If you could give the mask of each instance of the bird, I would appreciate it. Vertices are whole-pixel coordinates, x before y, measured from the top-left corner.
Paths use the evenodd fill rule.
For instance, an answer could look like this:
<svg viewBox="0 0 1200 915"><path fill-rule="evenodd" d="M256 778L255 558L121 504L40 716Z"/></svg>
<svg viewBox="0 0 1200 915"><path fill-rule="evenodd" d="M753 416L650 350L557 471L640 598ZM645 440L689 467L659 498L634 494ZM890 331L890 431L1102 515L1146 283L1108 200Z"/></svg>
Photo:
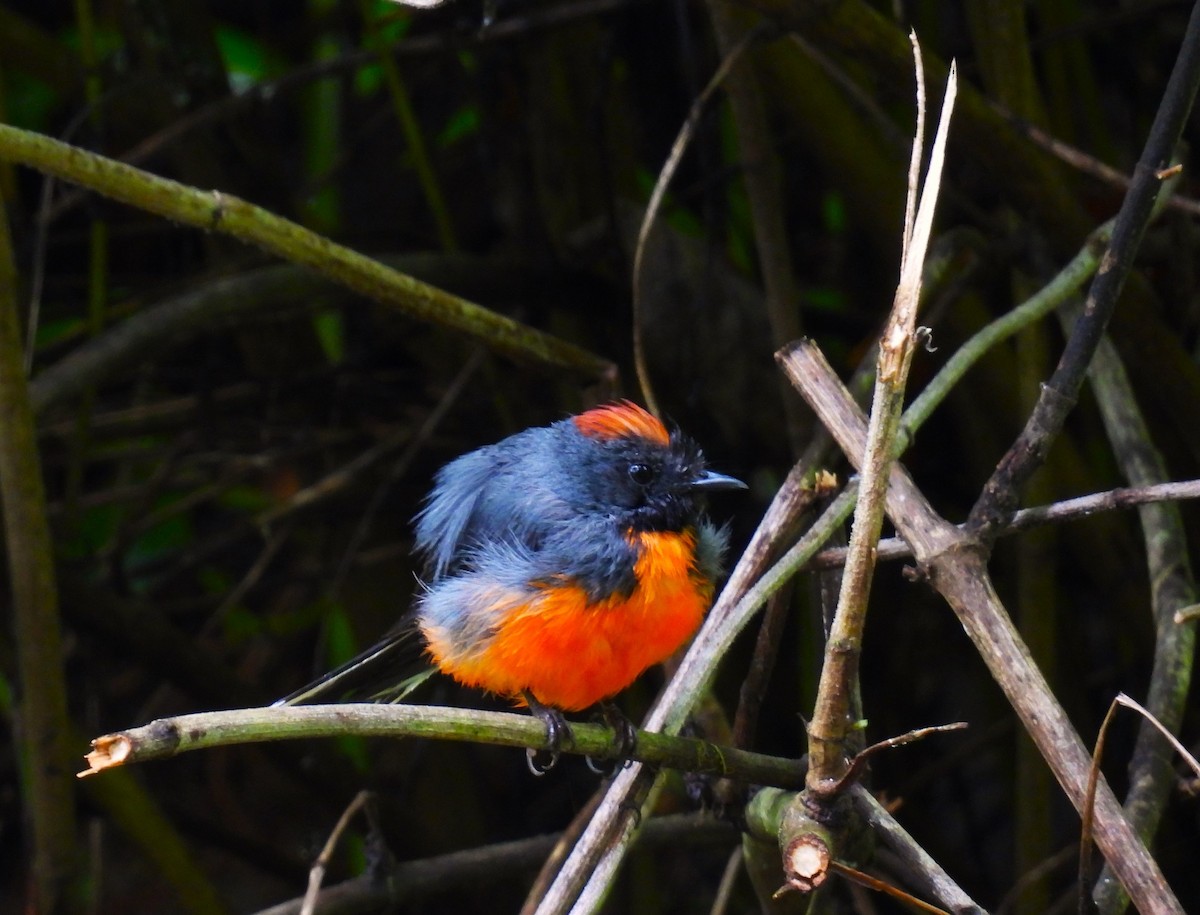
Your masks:
<svg viewBox="0 0 1200 915"><path fill-rule="evenodd" d="M432 666L462 684L524 704L545 723L554 764L568 727L562 714L600 705L613 728L632 730L610 701L649 668L670 656L694 634L710 606L727 544L727 529L716 527L703 512L704 493L747 488L741 480L710 470L696 442L628 399L601 405L545 426L528 429L454 459L436 473L433 486L415 520L415 550L425 561L422 585L409 614L379 644L275 704L293 704L344 693L348 685L396 663L416 633Z"/></svg>

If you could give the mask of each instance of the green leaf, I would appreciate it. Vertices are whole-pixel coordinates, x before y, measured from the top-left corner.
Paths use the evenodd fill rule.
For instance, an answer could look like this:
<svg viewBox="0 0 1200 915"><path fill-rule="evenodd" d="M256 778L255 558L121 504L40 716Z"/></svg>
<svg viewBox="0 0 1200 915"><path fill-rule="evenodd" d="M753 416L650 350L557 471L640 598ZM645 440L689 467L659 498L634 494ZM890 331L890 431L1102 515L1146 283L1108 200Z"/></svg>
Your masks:
<svg viewBox="0 0 1200 915"><path fill-rule="evenodd" d="M35 347L47 346L68 339L81 333L86 328L86 322L80 318L73 317L42 322L38 325L35 335Z"/></svg>
<svg viewBox="0 0 1200 915"><path fill-rule="evenodd" d="M69 559L81 559L92 558L111 543L120 525L123 515L120 505L105 505L88 509L82 513L72 532L72 536L62 545L62 553Z"/></svg>
<svg viewBox="0 0 1200 915"><path fill-rule="evenodd" d="M274 503L271 497L259 487L249 485L233 486L222 493L217 500L222 507L247 515L255 515L271 507Z"/></svg>
<svg viewBox="0 0 1200 915"><path fill-rule="evenodd" d="M20 71L11 71L4 74L4 102L6 122L14 126L44 133L53 133L50 123L50 116L60 101L55 91L48 83Z"/></svg>
<svg viewBox="0 0 1200 915"><path fill-rule="evenodd" d="M327 648L327 657L330 668L335 667L355 656L358 652L358 642L343 604L326 598L319 602L323 608L324 642Z"/></svg>
<svg viewBox="0 0 1200 915"><path fill-rule="evenodd" d="M841 194L831 189L825 195L822 201L822 216L825 228L830 233L836 235L844 234L847 228L847 216L845 202Z"/></svg>
<svg viewBox="0 0 1200 915"><path fill-rule="evenodd" d="M215 39L226 68L231 89L236 94L244 92L284 71L286 62L270 48L246 32L224 25L218 25L215 29Z"/></svg>
<svg viewBox="0 0 1200 915"><path fill-rule="evenodd" d="M222 619L223 635L226 644L235 645L244 644L262 633L263 629L262 621L259 615L243 607L235 606L227 609Z"/></svg>
<svg viewBox="0 0 1200 915"><path fill-rule="evenodd" d="M341 364L345 359L345 327L343 315L338 310L326 310L317 313L313 320L315 331L323 351L331 365Z"/></svg>
<svg viewBox="0 0 1200 915"><path fill-rule="evenodd" d="M803 296L806 309L830 313L843 313L846 308L846 301L844 292L836 288L830 287L813 287L805 289Z"/></svg>
<svg viewBox="0 0 1200 915"><path fill-rule="evenodd" d="M340 602L325 599L324 631L329 667L333 668L358 654L358 643L345 608ZM365 771L369 764L369 755L366 741L362 737L340 737L335 741L336 745L358 771Z"/></svg>
<svg viewBox="0 0 1200 915"><path fill-rule="evenodd" d="M477 106L471 105L460 109L453 114L440 133L437 138L438 146L446 147L466 137L478 132L482 120Z"/></svg>

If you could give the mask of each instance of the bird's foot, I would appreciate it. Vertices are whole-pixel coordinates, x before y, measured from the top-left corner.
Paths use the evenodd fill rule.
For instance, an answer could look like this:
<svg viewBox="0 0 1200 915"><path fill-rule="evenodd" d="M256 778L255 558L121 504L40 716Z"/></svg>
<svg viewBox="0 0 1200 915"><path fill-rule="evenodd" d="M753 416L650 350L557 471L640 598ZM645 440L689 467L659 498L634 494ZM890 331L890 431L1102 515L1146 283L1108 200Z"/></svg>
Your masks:
<svg viewBox="0 0 1200 915"><path fill-rule="evenodd" d="M614 702L607 700L600 703L600 717L614 732L615 759L606 767L590 757L584 758L589 769L603 778L612 778L623 769L631 765L631 756L635 749L637 740L636 727Z"/></svg>
<svg viewBox="0 0 1200 915"><path fill-rule="evenodd" d="M573 743L573 738L568 723L560 710L542 704L531 692L525 690L523 696L532 714L544 723L548 748L544 751L533 748L527 748L527 766L532 774L539 777L552 770L559 760L563 743Z"/></svg>

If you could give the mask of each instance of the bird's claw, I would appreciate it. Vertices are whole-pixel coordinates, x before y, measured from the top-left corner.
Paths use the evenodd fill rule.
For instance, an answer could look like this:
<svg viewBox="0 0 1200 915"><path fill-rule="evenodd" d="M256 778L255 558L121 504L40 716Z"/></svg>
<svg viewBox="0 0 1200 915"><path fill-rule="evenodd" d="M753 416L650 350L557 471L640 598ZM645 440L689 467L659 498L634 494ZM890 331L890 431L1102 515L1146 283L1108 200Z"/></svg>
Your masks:
<svg viewBox="0 0 1200 915"><path fill-rule="evenodd" d="M544 751L533 748L527 748L527 766L532 774L539 777L544 775L556 766L561 754L561 747L566 743L573 743L573 737L565 718L559 710L545 705L535 698L532 693L525 691L524 698L532 714L544 723L548 749ZM544 763L538 758L544 754L548 755L548 761Z"/></svg>
<svg viewBox="0 0 1200 915"><path fill-rule="evenodd" d="M631 756L636 747L636 728L630 720L614 703L606 701L601 704L600 715L602 719L614 732L614 742L615 758L609 766L603 766L591 757L584 757L587 767L602 778L612 778L623 769L632 764Z"/></svg>
<svg viewBox="0 0 1200 915"><path fill-rule="evenodd" d="M561 754L557 751L544 751L530 747L526 749L526 761L527 767L531 774L537 777L545 776L557 763ZM541 761L542 756L548 756L546 763Z"/></svg>

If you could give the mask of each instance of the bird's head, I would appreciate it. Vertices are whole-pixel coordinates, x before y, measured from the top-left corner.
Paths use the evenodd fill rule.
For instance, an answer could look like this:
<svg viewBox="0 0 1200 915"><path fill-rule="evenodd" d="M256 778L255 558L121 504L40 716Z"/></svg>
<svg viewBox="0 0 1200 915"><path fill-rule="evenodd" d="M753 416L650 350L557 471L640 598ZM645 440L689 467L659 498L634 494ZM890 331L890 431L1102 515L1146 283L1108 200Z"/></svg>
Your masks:
<svg viewBox="0 0 1200 915"><path fill-rule="evenodd" d="M706 491L746 488L740 480L708 470L701 450L693 440L677 430L670 432L657 418L632 402L622 401L591 409L567 421L579 434L579 446L563 457L576 462L577 478L584 481L584 490L592 508L612 515L620 525L638 531L679 530L694 522L699 513L699 499Z"/></svg>

